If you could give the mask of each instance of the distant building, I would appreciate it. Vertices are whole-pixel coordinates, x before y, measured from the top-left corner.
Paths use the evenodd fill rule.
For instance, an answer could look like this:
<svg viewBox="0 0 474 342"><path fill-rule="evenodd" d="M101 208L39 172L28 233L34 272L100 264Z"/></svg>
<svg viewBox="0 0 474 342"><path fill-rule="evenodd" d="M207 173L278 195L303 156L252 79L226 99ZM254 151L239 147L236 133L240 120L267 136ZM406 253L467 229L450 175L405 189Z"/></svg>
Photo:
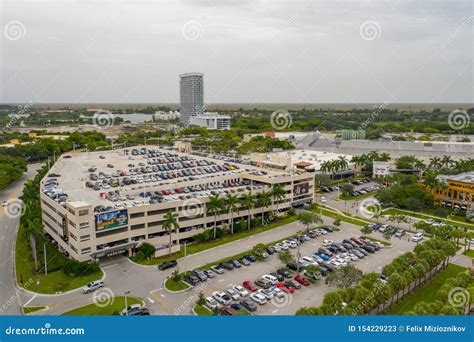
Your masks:
<svg viewBox="0 0 474 342"><path fill-rule="evenodd" d="M173 120L179 118L180 118L180 112L178 111L168 111L170 112L157 111L156 113L155 111L154 118L156 120L166 121Z"/></svg>
<svg viewBox="0 0 474 342"><path fill-rule="evenodd" d="M464 210L472 206L474 195L474 170L456 175L438 175L435 179L446 184L446 189L434 189L433 192L434 201L440 205L454 208Z"/></svg>
<svg viewBox="0 0 474 342"><path fill-rule="evenodd" d="M217 113L213 112L207 112L200 115L191 116L189 121L189 125L193 125L213 130L229 130L231 127L231 117L228 115L221 115Z"/></svg>
<svg viewBox="0 0 474 342"><path fill-rule="evenodd" d="M382 178L391 175L391 173L392 167L390 162L378 161L374 161L373 164L373 177L376 178Z"/></svg>
<svg viewBox="0 0 474 342"><path fill-rule="evenodd" d="M198 116L204 114L204 94L203 75L205 74L199 73L186 73L180 75L180 113L181 111L180 121L187 127L190 123L190 118L194 116Z"/></svg>
<svg viewBox="0 0 474 342"><path fill-rule="evenodd" d="M343 140L364 140L365 138L365 130L351 130L345 129L341 131L341 135Z"/></svg>

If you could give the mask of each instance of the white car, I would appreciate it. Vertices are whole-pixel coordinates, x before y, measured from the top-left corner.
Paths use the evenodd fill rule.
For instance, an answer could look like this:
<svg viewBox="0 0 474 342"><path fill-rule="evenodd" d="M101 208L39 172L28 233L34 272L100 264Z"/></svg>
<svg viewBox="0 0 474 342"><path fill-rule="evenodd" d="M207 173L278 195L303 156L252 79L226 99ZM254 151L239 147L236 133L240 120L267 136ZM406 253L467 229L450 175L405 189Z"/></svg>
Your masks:
<svg viewBox="0 0 474 342"><path fill-rule="evenodd" d="M319 202L324 203L328 202L327 201L325 197L323 196L321 196L321 201Z"/></svg>
<svg viewBox="0 0 474 342"><path fill-rule="evenodd" d="M348 252L348 256L352 261L356 261L360 259L354 254L350 253L349 254Z"/></svg>
<svg viewBox="0 0 474 342"><path fill-rule="evenodd" d="M219 291L216 291L212 293L212 297L218 302L224 305L230 305L231 303L231 299L228 295L223 292Z"/></svg>
<svg viewBox="0 0 474 342"><path fill-rule="evenodd" d="M4 207L8 206L8 202L7 201L3 201L2 203L2 207Z"/></svg>
<svg viewBox="0 0 474 342"><path fill-rule="evenodd" d="M414 242L421 242L419 241L423 240L423 233L417 233L413 235L410 240Z"/></svg>
<svg viewBox="0 0 474 342"><path fill-rule="evenodd" d="M307 256L302 257L299 261L300 261L300 262L304 260L305 261L306 261L308 265L312 265L317 266L318 264L318 262L313 259L314 258Z"/></svg>
<svg viewBox="0 0 474 342"><path fill-rule="evenodd" d="M274 296L274 292L272 290L268 289L259 289L257 292L257 293L262 294L265 298L270 299L272 299Z"/></svg>
<svg viewBox="0 0 474 342"><path fill-rule="evenodd" d="M342 267L342 265L339 261L335 260L332 260L328 263L338 269Z"/></svg>
<svg viewBox="0 0 474 342"><path fill-rule="evenodd" d="M257 303L261 305L262 305L266 304L267 300L265 296L259 293L253 293L250 295L250 299L251 299Z"/></svg>
<svg viewBox="0 0 474 342"><path fill-rule="evenodd" d="M206 297L205 302L206 302L206 306L213 310L219 308L220 305L219 304L214 298L210 297Z"/></svg>
<svg viewBox="0 0 474 342"><path fill-rule="evenodd" d="M335 242L331 240L326 240L328 239L322 241L322 245L325 247L330 246Z"/></svg>
<svg viewBox="0 0 474 342"><path fill-rule="evenodd" d="M277 287L273 287L269 289L274 293L274 296L278 298L282 298L285 297L286 293L279 288Z"/></svg>
<svg viewBox="0 0 474 342"><path fill-rule="evenodd" d="M233 289L231 288L227 290L227 294L231 297L232 300L237 301L241 298L240 294Z"/></svg>
<svg viewBox="0 0 474 342"><path fill-rule="evenodd" d="M104 287L104 282L102 281L93 281L82 288L82 292L85 294L92 292L100 288Z"/></svg>
<svg viewBox="0 0 474 342"><path fill-rule="evenodd" d="M318 231L322 234L320 235L326 235L329 233L327 231L323 229L319 229Z"/></svg>
<svg viewBox="0 0 474 342"><path fill-rule="evenodd" d="M280 252L281 250L281 248L279 244L277 244L272 247L274 248L276 252Z"/></svg>
<svg viewBox="0 0 474 342"><path fill-rule="evenodd" d="M288 243L289 247L294 249L297 248L298 244L294 241L289 241Z"/></svg>
<svg viewBox="0 0 474 342"><path fill-rule="evenodd" d="M235 285L231 288L234 289L241 297L245 297L249 295L249 293L243 286L239 285Z"/></svg>
<svg viewBox="0 0 474 342"><path fill-rule="evenodd" d="M266 274L262 276L262 279L266 280L272 284L272 285L276 285L278 283L278 279L275 277L271 275Z"/></svg>

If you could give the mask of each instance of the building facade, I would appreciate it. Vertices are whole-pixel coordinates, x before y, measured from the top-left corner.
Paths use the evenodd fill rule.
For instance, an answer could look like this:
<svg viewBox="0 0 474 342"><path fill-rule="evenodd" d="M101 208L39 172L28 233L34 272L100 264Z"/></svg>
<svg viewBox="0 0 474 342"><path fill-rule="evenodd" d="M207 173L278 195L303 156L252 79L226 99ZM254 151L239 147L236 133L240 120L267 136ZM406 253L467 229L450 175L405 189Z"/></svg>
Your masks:
<svg viewBox="0 0 474 342"><path fill-rule="evenodd" d="M231 127L231 117L228 115L221 115L217 113L213 112L207 112L201 115L191 116L189 121L189 125L193 125L213 130L229 130Z"/></svg>
<svg viewBox="0 0 474 342"><path fill-rule="evenodd" d="M179 75L180 79L180 120L184 125L189 126L190 117L200 115L204 113L204 87L203 78L204 74L200 73L187 73Z"/></svg>
<svg viewBox="0 0 474 342"><path fill-rule="evenodd" d="M132 253L136 247L145 241L155 246L157 256L168 253L169 236L163 227L166 212L175 212L178 216L179 228L171 234L173 252L179 251L181 242L192 243L194 236L214 227L214 214L209 213L207 206L210 197L217 194L222 198L232 195L240 198L250 193L257 196L260 192L270 192L275 184L281 184L287 193L282 199L271 198L271 204L262 208L256 207L250 209L251 218L259 218L262 213L286 212L291 207L313 202L314 180L312 174L269 171L246 165L230 163L184 153L156 150L156 158L147 154L151 146L137 148L145 154L129 153L127 149L111 151L76 153L67 158L59 158L49 173L61 174L55 181L46 176L41 183L41 205L43 229L48 238L54 240L60 251L79 261L84 261L122 253ZM217 215L217 226L230 226L230 214L226 209ZM242 206L233 213L234 221L246 220L250 210ZM183 168L176 168L171 171L143 172L156 167L160 170L183 163ZM92 173L98 174L98 182L87 181ZM107 173L110 164L114 166L113 174Z"/></svg>
<svg viewBox="0 0 474 342"><path fill-rule="evenodd" d="M473 205L474 191L474 170L456 175L441 175L437 176L437 180L441 181L446 185L446 189L434 189L433 192L434 202L440 205L456 209L465 210Z"/></svg>

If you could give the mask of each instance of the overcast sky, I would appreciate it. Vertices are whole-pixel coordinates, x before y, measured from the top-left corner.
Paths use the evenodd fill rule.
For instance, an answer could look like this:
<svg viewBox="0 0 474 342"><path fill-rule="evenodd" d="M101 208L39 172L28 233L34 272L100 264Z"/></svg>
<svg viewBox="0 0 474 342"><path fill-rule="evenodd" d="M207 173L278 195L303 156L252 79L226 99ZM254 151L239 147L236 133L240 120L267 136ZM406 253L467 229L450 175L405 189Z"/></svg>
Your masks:
<svg viewBox="0 0 474 342"><path fill-rule="evenodd" d="M0 102L67 103L117 102L164 103L178 103L178 74L195 71L205 73L205 101L212 103L254 103L265 102L269 103L434 102L473 102L473 35L474 14L471 0L445 0L299 1L189 0L185 1L57 0L0 0L1 42Z"/></svg>

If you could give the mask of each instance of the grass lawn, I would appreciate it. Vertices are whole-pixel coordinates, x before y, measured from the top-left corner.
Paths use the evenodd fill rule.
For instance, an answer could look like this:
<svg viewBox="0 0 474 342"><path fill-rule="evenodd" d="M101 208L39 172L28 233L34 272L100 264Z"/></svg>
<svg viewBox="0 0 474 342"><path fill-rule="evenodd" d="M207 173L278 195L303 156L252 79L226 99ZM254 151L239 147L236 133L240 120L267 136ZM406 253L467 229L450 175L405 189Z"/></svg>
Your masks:
<svg viewBox="0 0 474 342"><path fill-rule="evenodd" d="M61 315L70 316L84 316L88 315L99 316L108 316L113 315L121 312L125 307L125 296L118 296L114 298L113 302L108 305L104 307L100 307L95 304L91 304L84 306L78 308L64 313ZM143 304L143 302L137 298L133 297L127 297L127 305L136 304Z"/></svg>
<svg viewBox="0 0 474 342"><path fill-rule="evenodd" d="M393 208L391 208L386 210L382 213L385 215L402 215L414 217L420 219L426 220L427 219L433 218L434 217L427 216L422 213L417 212L417 213L410 212L397 209ZM458 227L465 227L470 229L474 229L474 224L470 223L467 223L465 220L463 221L458 220L459 216L454 216L453 219L448 219L427 213L428 214L434 216L437 220L441 221L445 221L449 224Z"/></svg>
<svg viewBox="0 0 474 342"><path fill-rule="evenodd" d="M30 291L46 294L54 294L57 292L65 292L83 286L92 281L101 279L103 275L102 271L83 277L72 277L66 274L61 270L51 272L46 276L43 274L34 274L34 262L29 247L29 243L24 241L20 236L24 235L19 232L16 244L15 257L17 280L20 285L23 284L23 287Z"/></svg>
<svg viewBox="0 0 474 342"><path fill-rule="evenodd" d="M27 314L41 310L47 307L41 306L32 306L30 307L23 307L23 311L26 315Z"/></svg>
<svg viewBox="0 0 474 342"><path fill-rule="evenodd" d="M193 254L209 249L231 242L238 240L257 234L276 228L289 223L295 222L298 218L296 216L292 216L283 218L266 226L240 232L233 235L228 235L220 239L208 242L198 243L191 244L187 245L187 255ZM180 252L172 254L171 256L165 256L157 258L153 258L149 260L134 260L132 257L132 260L140 264L145 265L156 265L163 262L172 260L176 260L180 258L184 257L184 248L182 245Z"/></svg>
<svg viewBox="0 0 474 342"><path fill-rule="evenodd" d="M181 281L175 281L172 277L167 280L166 281L164 285L166 289L170 290L171 291L181 291L189 288L189 285Z"/></svg>
<svg viewBox="0 0 474 342"><path fill-rule="evenodd" d="M197 305L194 307L194 311L197 315L202 316L212 316L213 314L209 309L201 305Z"/></svg>
<svg viewBox="0 0 474 342"><path fill-rule="evenodd" d="M472 258L474 258L474 250L470 250L463 253L463 254Z"/></svg>
<svg viewBox="0 0 474 342"><path fill-rule="evenodd" d="M385 246L392 246L392 244L386 241L377 239L369 236L361 236L361 238L365 238L371 241L375 242L379 242Z"/></svg>
<svg viewBox="0 0 474 342"><path fill-rule="evenodd" d="M415 290L412 294L407 296L396 304L389 308L386 312L387 315L403 315L413 309L416 304L423 301L426 302L431 302L436 300L438 290L440 289L447 279L454 277L458 274L465 271L467 268L452 264L448 264L447 268L433 277L427 284Z"/></svg>
<svg viewBox="0 0 474 342"><path fill-rule="evenodd" d="M335 219L338 218L342 221L353 224L359 226L365 226L368 222L361 219L359 219L351 215L347 214L345 214L351 217L349 217L343 216L338 213L325 208L319 209L321 208L317 208L313 210L313 212L318 214L320 213L325 216L330 217Z"/></svg>

